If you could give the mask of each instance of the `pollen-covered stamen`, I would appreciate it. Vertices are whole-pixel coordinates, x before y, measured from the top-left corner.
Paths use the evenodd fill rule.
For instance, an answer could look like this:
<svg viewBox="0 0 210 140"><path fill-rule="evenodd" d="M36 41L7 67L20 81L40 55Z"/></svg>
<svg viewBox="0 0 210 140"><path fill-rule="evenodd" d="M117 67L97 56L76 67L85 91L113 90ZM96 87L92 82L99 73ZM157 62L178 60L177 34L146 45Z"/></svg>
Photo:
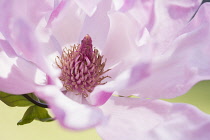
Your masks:
<svg viewBox="0 0 210 140"><path fill-rule="evenodd" d="M103 61L103 56L100 55L97 49L93 49L91 37L88 35L86 35L79 45L73 45L71 49L67 49L67 48L63 49L62 57L58 57L59 62L56 61L57 66L61 69L61 73L60 80L63 81L63 85L66 89L68 91L74 92L77 94L82 94L84 97L88 97L88 94L93 91L94 88L98 85L102 85L106 83L107 82L103 82L104 79L108 77L111 78L108 76L104 76L102 75L111 69L105 70L104 69L107 60Z"/></svg>

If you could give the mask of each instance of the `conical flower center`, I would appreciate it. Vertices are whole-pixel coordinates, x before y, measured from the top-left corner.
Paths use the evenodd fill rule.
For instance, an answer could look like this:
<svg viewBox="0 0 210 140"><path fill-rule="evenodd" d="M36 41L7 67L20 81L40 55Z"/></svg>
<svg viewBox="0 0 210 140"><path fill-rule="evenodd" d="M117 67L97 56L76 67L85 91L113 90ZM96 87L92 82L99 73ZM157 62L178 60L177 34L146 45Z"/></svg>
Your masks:
<svg viewBox="0 0 210 140"><path fill-rule="evenodd" d="M85 97L88 97L88 94L93 91L94 88L98 85L102 85L106 83L102 81L109 76L104 76L102 75L111 69L105 70L104 69L106 61L103 61L103 56L100 55L98 50L92 47L92 41L90 36L86 35L79 45L75 45L70 49L65 48L63 51L62 56L58 58L59 62L56 61L57 66L61 69L61 73L60 77L59 77L67 91L75 92L77 94L81 94Z"/></svg>

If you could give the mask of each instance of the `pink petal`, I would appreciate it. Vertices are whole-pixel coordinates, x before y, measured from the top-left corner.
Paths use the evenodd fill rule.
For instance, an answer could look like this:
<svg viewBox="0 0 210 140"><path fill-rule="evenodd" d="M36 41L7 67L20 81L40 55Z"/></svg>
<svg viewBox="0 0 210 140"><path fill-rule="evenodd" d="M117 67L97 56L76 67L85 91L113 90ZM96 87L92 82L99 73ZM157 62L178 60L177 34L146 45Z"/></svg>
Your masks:
<svg viewBox="0 0 210 140"><path fill-rule="evenodd" d="M194 17L184 29L182 33L182 34L185 33L193 31L191 30L196 30L198 28L202 25L208 24L210 23L210 19L209 19L210 17L208 13L210 12L209 7L210 9L210 4L208 3L204 3L204 5L203 3Z"/></svg>
<svg viewBox="0 0 210 140"><path fill-rule="evenodd" d="M85 11L85 13L89 15L90 16L92 16L96 10L97 8L97 4L102 0L90 0L86 1L82 0L74 0L75 2L76 3L77 3L80 8Z"/></svg>
<svg viewBox="0 0 210 140"><path fill-rule="evenodd" d="M114 12L116 13L111 13L109 14L110 22L110 29L105 47L103 48L102 53L107 60L106 64L106 68L109 68L115 66L112 70L107 73L113 79L119 74L135 62L140 57L136 49L136 40L139 33L139 31L136 23L127 16L119 12Z"/></svg>
<svg viewBox="0 0 210 140"><path fill-rule="evenodd" d="M52 12L49 18L47 25L48 27L51 26L52 21L56 18L57 18L57 17L59 14L63 9L66 3L66 0L62 0L59 4L58 2L58 6L57 4L56 7Z"/></svg>
<svg viewBox="0 0 210 140"><path fill-rule="evenodd" d="M135 0L120 0L116 1L113 1L114 5L116 10L120 10L124 11L128 10L132 7L133 7L135 2L137 1Z"/></svg>
<svg viewBox="0 0 210 140"><path fill-rule="evenodd" d="M108 12L111 8L111 1L109 0L105 0L107 1L102 1L98 4L96 12L90 17L87 16L84 21L84 24L81 33L80 38L82 39L85 35L89 34L91 37L92 38L94 47L95 47L98 49L102 49L105 45L110 26L108 14ZM99 33L100 31L100 35Z"/></svg>
<svg viewBox="0 0 210 140"><path fill-rule="evenodd" d="M90 104L96 106L100 106L104 104L111 96L113 92L113 89L108 89L109 87L109 85L106 85L106 84L102 86L97 86L89 95L86 99Z"/></svg>
<svg viewBox="0 0 210 140"><path fill-rule="evenodd" d="M3 50L4 50L6 54L10 57L14 57L17 56L17 55L14 50L7 41L3 40L0 39L0 46L2 49Z"/></svg>
<svg viewBox="0 0 210 140"><path fill-rule="evenodd" d="M129 89L125 89L119 92L123 95L127 95L131 93L143 98L172 98L181 95L185 93L196 83L202 80L210 79L210 58L209 60L210 52L210 42L209 38L210 34L210 29L208 25L204 25L199 27L198 29L191 32L187 34L181 36L174 41L171 47L171 50L166 53L159 58L159 61L155 61L152 65L153 65L149 70L148 76Z"/></svg>
<svg viewBox="0 0 210 140"><path fill-rule="evenodd" d="M19 1L13 0L8 1L6 0L1 0L0 5L0 30L6 37L7 38L11 35L10 32L11 31L14 29L10 27L17 21L15 20L23 20L29 24L34 28L37 25L41 18L43 18L49 12L53 9L53 1L47 0L30 0L32 1L25 0L21 0L21 5Z"/></svg>
<svg viewBox="0 0 210 140"><path fill-rule="evenodd" d="M80 31L81 31L85 16L85 13L72 1L66 1L59 10L55 9L56 10L52 12L59 12L58 16L52 21L51 22L51 26L52 32L55 38L56 38L60 45L61 46L68 44L72 44L79 43L80 40L77 39L79 39Z"/></svg>
<svg viewBox="0 0 210 140"><path fill-rule="evenodd" d="M100 108L104 111L104 113L110 117L101 125L97 127L97 131L101 137L105 140L114 140L118 139L123 140L159 140L196 140L200 139L204 140L208 140L210 136L210 116L205 114L193 106L188 104L184 104L178 103L174 104L163 101L157 100L143 100L134 98L112 97L112 100L110 100Z"/></svg>
<svg viewBox="0 0 210 140"><path fill-rule="evenodd" d="M158 55L164 52L169 46L171 41L179 35L182 30L188 23L199 6L201 2L201 0L187 0L183 1L179 0L169 0L171 1L165 0L157 0L156 2L155 0L154 11L154 15L153 19L154 23L153 25L149 30L152 37L154 46L157 51L154 55Z"/></svg>
<svg viewBox="0 0 210 140"><path fill-rule="evenodd" d="M47 86L43 87L37 88L36 95L37 95L42 99L46 101L55 116L55 117L63 127L68 128L74 130L81 130L93 127L97 125L102 121L104 117L102 111L98 108L82 104L80 104L70 99L63 94L60 90L53 86Z"/></svg>
<svg viewBox="0 0 210 140"><path fill-rule="evenodd" d="M25 22L21 20L17 20L15 23L14 31L13 29L11 32L13 35L11 39L10 38L6 38L10 43L12 47L15 51L17 55L22 57L25 59L34 63L47 74L53 76L51 77L55 77L59 75L59 71L54 67L53 68L53 63L55 63L55 60L56 56L59 56L59 51L56 43L53 42L53 39L50 38L47 43L39 41L35 33L31 27Z"/></svg>
<svg viewBox="0 0 210 140"><path fill-rule="evenodd" d="M154 12L153 14L154 1L152 0L120 0L116 1L113 1L114 5L115 5L115 9L121 11L126 14L127 14L136 20L139 24L139 28L144 28L145 26L149 29L153 24L154 20Z"/></svg>
<svg viewBox="0 0 210 140"><path fill-rule="evenodd" d="M36 84L35 82L35 78L41 76L36 72L38 71L37 67L33 64L19 57L13 55L12 57L8 57L8 56L4 51L0 51L0 61L1 65L0 74L0 91L2 91L13 94L22 94L34 92ZM1 44L0 46L1 48Z"/></svg>
<svg viewBox="0 0 210 140"><path fill-rule="evenodd" d="M0 6L1 6L0 10L4 10L0 13L7 13L0 17L0 30L17 55L20 56L29 61L31 61L44 71L50 75L58 75L55 69L51 70L52 64L55 60L49 62L48 56L49 57L54 54L54 58L58 56L58 52L57 47L55 43L51 44L53 40L47 32L47 29L44 30L44 27L39 27L43 24L42 22L49 11L50 12L52 9L52 0L51 2L47 0L41 1L42 0L32 1L29 2L24 0L20 6L19 2L12 0L8 2L3 0ZM46 39L50 43L46 45ZM43 37L43 34L46 34L47 37ZM39 35L38 32L43 32ZM39 40L45 40L45 42L41 41Z"/></svg>
<svg viewBox="0 0 210 140"><path fill-rule="evenodd" d="M83 103L83 99L84 99L82 95L76 95L79 93L67 91L65 94L67 97L76 102L82 104Z"/></svg>
<svg viewBox="0 0 210 140"><path fill-rule="evenodd" d="M129 79L127 83L127 86L130 86L135 85L135 84L140 82L149 76L150 76L150 72L151 64L149 63L140 63L138 64L131 68L133 69L131 70Z"/></svg>

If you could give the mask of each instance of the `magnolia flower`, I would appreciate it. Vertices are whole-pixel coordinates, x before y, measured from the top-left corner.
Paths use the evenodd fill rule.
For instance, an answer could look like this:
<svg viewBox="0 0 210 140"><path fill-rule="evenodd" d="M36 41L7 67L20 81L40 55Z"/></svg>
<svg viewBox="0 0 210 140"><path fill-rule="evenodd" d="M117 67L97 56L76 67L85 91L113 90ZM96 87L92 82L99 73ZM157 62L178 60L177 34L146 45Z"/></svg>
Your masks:
<svg viewBox="0 0 210 140"><path fill-rule="evenodd" d="M144 1L125 1L119 4L115 1L105 1L93 0L87 3L79 0L71 1L29 1L23 0L23 6L13 0L0 2L0 13L4 13L0 18L0 30L2 34L0 42L0 65L4 66L0 71L0 90L13 94L35 93L38 97L46 101L56 118L63 127L75 130L85 129L95 126L100 136L104 139L145 139L149 140L158 139L192 139L204 139L209 138L210 116L203 113L191 105L183 104L174 104L159 100L155 98L170 98L183 94L194 84L200 80L209 79L209 39L209 19L202 16L208 17L208 9L209 5L205 4L198 12L193 20L189 22L191 17L198 7L199 3L190 1L182 2L148 1L149 6L141 11L137 6L144 6ZM120 97L111 95L129 96L134 95L142 98L136 98ZM142 23L137 18L141 16L146 18ZM178 7L180 12L176 14ZM166 28L170 27L170 33ZM162 20L167 18L167 22Z"/></svg>

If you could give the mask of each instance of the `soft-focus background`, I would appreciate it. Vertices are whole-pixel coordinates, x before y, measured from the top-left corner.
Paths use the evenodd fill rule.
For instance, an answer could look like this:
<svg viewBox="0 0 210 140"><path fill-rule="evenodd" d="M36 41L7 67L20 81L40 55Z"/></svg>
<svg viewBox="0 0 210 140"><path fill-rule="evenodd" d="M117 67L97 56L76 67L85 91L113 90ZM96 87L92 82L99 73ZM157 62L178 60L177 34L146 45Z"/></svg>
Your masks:
<svg viewBox="0 0 210 140"><path fill-rule="evenodd" d="M0 101L0 115L1 113L0 126L1 135L0 138L2 140L48 140L46 139L53 140L101 140L94 129L82 132L74 132L62 129L56 122L43 123L41 122L35 121L30 124L22 126L16 126L17 122L21 119L26 109L27 108L20 108L14 107L16 108L9 107L4 104ZM189 103L194 105L201 109L203 111L210 114L210 81L202 81L194 86L188 93L180 97L174 98L176 99L170 99L166 101L175 102Z"/></svg>

